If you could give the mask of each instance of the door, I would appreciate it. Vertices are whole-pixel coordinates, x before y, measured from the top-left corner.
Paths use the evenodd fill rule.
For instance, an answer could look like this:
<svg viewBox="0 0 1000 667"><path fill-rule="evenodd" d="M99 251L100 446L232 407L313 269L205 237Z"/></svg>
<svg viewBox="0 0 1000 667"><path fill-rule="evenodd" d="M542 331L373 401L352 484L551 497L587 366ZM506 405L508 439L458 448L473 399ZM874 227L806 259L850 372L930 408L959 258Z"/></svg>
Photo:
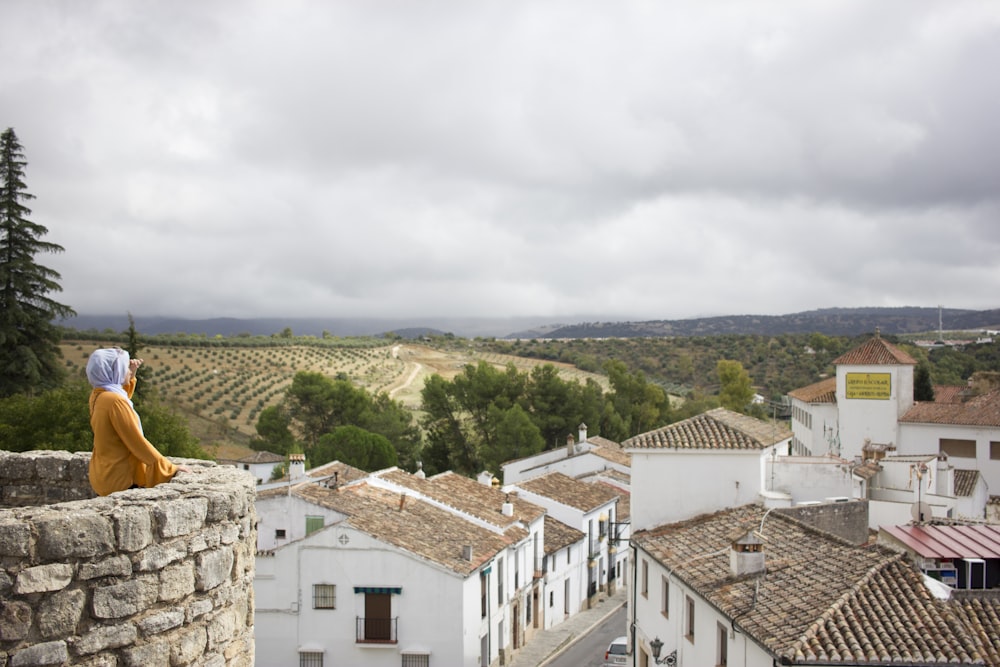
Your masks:
<svg viewBox="0 0 1000 667"><path fill-rule="evenodd" d="M365 598L365 640L388 641L392 639L391 632L391 595L387 593L366 593Z"/></svg>

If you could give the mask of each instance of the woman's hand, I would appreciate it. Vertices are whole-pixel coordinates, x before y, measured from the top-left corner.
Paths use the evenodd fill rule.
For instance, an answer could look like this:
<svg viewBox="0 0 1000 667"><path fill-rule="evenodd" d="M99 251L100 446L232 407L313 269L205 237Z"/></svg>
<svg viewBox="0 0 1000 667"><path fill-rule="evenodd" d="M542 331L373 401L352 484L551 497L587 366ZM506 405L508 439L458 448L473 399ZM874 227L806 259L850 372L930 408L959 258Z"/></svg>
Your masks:
<svg viewBox="0 0 1000 667"><path fill-rule="evenodd" d="M137 371L144 361L143 359L129 359L129 364L128 373L124 383L128 383L131 379L135 377Z"/></svg>

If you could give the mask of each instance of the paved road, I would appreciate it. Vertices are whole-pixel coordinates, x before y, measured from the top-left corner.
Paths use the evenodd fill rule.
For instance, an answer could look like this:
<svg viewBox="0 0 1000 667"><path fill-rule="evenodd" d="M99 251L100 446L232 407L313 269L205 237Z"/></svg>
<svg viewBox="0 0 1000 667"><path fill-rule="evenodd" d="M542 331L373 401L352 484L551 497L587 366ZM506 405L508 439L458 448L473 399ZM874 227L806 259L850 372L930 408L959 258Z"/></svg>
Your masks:
<svg viewBox="0 0 1000 667"><path fill-rule="evenodd" d="M580 638L560 655L548 663L546 667L602 667L604 663L604 655L609 643L615 638L626 634L626 609L623 607L607 618L590 632Z"/></svg>

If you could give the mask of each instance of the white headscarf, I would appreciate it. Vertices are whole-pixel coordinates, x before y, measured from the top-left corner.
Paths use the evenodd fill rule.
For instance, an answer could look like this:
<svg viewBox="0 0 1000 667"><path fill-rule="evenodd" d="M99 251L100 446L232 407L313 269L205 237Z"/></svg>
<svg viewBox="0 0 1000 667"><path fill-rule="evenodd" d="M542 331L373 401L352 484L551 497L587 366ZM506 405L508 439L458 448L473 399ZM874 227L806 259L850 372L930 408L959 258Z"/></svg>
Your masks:
<svg viewBox="0 0 1000 667"><path fill-rule="evenodd" d="M86 374L89 382L93 387L107 390L119 394L128 400L129 398L122 386L128 374L130 358L128 352L119 348L102 348L94 351L89 357L86 369Z"/></svg>

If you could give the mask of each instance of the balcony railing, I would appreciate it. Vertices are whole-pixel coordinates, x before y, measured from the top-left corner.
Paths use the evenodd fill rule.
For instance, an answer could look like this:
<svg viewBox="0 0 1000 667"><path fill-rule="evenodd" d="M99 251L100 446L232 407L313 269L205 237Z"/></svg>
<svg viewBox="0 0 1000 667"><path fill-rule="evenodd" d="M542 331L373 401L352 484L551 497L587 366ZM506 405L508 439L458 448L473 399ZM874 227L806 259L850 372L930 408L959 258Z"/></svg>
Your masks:
<svg viewBox="0 0 1000 667"><path fill-rule="evenodd" d="M357 617L356 634L356 643L394 644L397 643L397 626L398 618L371 618Z"/></svg>

